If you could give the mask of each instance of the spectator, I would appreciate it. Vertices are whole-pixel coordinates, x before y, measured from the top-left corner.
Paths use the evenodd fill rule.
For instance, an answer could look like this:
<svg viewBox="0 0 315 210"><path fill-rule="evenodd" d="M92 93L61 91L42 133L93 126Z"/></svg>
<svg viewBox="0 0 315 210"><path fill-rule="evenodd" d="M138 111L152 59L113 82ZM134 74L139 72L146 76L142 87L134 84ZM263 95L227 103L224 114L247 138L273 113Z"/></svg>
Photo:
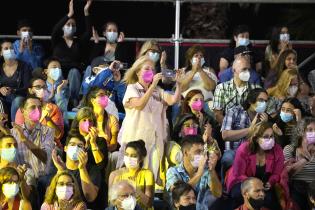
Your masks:
<svg viewBox="0 0 315 210"><path fill-rule="evenodd" d="M242 184L241 187L241 192L244 200L244 204L234 210L267 210L269 209L262 207L264 206L265 194L263 182L257 178L253 177L248 177L250 178L245 179Z"/></svg>
<svg viewBox="0 0 315 210"><path fill-rule="evenodd" d="M199 45L194 45L187 50L185 58L186 62L185 73L186 73L183 82L183 96L186 97L187 93L194 89L200 89L204 97L205 101L207 101L213 98L213 92L218 81L218 80L214 71L212 68L204 66L205 62L205 57L204 59L205 52L204 48Z"/></svg>
<svg viewBox="0 0 315 210"><path fill-rule="evenodd" d="M285 147L283 152L284 154L286 164L290 179L290 191L292 199L297 203L300 208L306 210L310 209L307 204L308 204L308 195L306 189L312 186L311 182L314 182L315 178L315 152L315 118L311 117L306 117L295 126L293 135L291 143Z"/></svg>
<svg viewBox="0 0 315 210"><path fill-rule="evenodd" d="M41 100L42 105L41 112L42 110L40 121L41 124L49 127L53 129L54 129L54 137L56 145L60 148L62 148L62 145L60 141L63 136L64 132L64 122L61 111L60 110L58 106L53 103L48 102L48 93L46 84L44 80L40 78L32 78L30 82L30 86L28 89L28 93L37 97ZM15 121L18 125L22 125L25 121L20 108L17 112L16 115Z"/></svg>
<svg viewBox="0 0 315 210"><path fill-rule="evenodd" d="M288 28L285 26L277 26L279 27L274 27L272 30L270 41L265 50L265 56L266 68L269 69L274 66L276 62L278 59L279 54L281 54L284 50L288 49L292 49L292 45L290 42L290 36Z"/></svg>
<svg viewBox="0 0 315 210"><path fill-rule="evenodd" d="M144 141L140 140L134 141L129 142L126 146L124 157L124 167L112 172L109 178L109 184L110 190L114 185L120 181L125 180L133 185L133 187L137 189L135 195L137 199L137 203L142 209L146 209L148 210L153 209L154 185L154 177L152 172L148 169L143 169L143 163L144 159L147 154Z"/></svg>
<svg viewBox="0 0 315 210"><path fill-rule="evenodd" d="M10 117L11 121L14 121L16 112L21 102L26 94L26 90L29 86L29 82L32 69L30 65L22 61L16 59L16 55L14 52L13 47L11 42L4 40L1 44L1 55L5 61L0 65L0 93L2 97L3 101L7 107L11 107L10 112L11 112Z"/></svg>
<svg viewBox="0 0 315 210"><path fill-rule="evenodd" d="M265 76L264 85L264 86L266 89L271 88L276 85L277 82L281 80L281 78L282 72L283 72L287 69L297 69L297 54L295 50L291 49L287 49L283 51L282 51L275 62L273 66L270 67L270 70L267 71Z"/></svg>
<svg viewBox="0 0 315 210"><path fill-rule="evenodd" d="M247 177L255 177L261 180L264 185L266 195L264 205L265 206L275 210L281 209L278 199L275 192L275 185L282 184L282 188L288 193L288 187L286 183L280 179L284 169L284 158L281 146L275 143L275 138L271 123L266 122L262 122L253 126L249 135L249 141L240 145L236 152L235 160L227 176L227 188L230 193L233 200L233 207L235 208L243 203L242 195L244 195L243 191L241 191L241 184Z"/></svg>
<svg viewBox="0 0 315 210"><path fill-rule="evenodd" d="M1 169L0 170L0 187L1 191L0 195L1 209L11 209L9 208L15 209L32 210L32 207L30 203L25 199L24 200L23 194L19 193L20 189L19 186L20 182L21 182L19 173L14 168L10 167L6 167Z"/></svg>
<svg viewBox="0 0 315 210"><path fill-rule="evenodd" d="M109 114L106 110L106 108L109 102L109 92L104 90L97 87L93 87L88 93L86 96L85 101L83 105L91 108L96 119L96 125L98 132L98 137L102 138L106 141L108 150L111 152L115 151L117 148L117 137L119 129L119 123L117 118L113 115Z"/></svg>
<svg viewBox="0 0 315 210"><path fill-rule="evenodd" d="M187 209L192 210L196 210L196 197L195 192L192 186L187 183L179 181L180 182L178 182L174 184L174 188L172 192L172 194L173 206L177 209L175 210Z"/></svg>
<svg viewBox="0 0 315 210"><path fill-rule="evenodd" d="M190 136L185 137L182 142L181 146L183 155L183 161L177 166L172 167L167 170L167 174L166 189L171 197L174 188L174 184L178 181L182 181L191 185L195 190L197 194L199 202L197 204L197 209L206 208L211 207L217 198L221 197L222 191L222 187L220 182L215 171L215 167L217 162L218 156L214 153L210 153L208 161L208 159L204 152L204 144L203 139L199 136Z"/></svg>
<svg viewBox="0 0 315 210"><path fill-rule="evenodd" d="M233 79L227 82L222 83L217 85L216 89L214 93L213 106L212 108L214 112L217 122L221 125L223 120L224 114L230 109L240 104L245 100L250 90L259 87L258 85L248 83L249 79L250 79L250 75L249 71L250 67L249 60L242 56L238 57L234 60L232 68L234 73Z"/></svg>
<svg viewBox="0 0 315 210"><path fill-rule="evenodd" d="M111 205L107 208L104 210L126 210L124 209L133 210L142 210L142 208L137 205L136 196L135 198L136 193L136 189L127 181L123 180L124 181L120 181L113 185L110 191L109 196L110 201Z"/></svg>
<svg viewBox="0 0 315 210"><path fill-rule="evenodd" d="M51 37L53 52L53 56L55 56L60 60L63 78L68 78L69 83L69 87L71 102L73 107L77 106L79 101L79 95L81 80L81 76L80 71L83 71L84 66L81 65L83 60L82 56L92 34L92 27L89 15L89 9L93 0L87 0L84 9L84 13L86 26L85 33L77 39L73 38L76 31L76 22L73 17L74 15L73 0L70 0L69 5L69 10L68 14L59 21L54 27L52 32Z"/></svg>
<svg viewBox="0 0 315 210"><path fill-rule="evenodd" d="M276 123L273 126L273 127L277 135L278 135L277 142L279 144L284 148L286 145L290 144L291 139L293 132L294 127L296 127L297 123L302 120L305 115L304 109L303 108L300 102L295 98L287 98L282 102L280 113L272 120Z"/></svg>
<svg viewBox="0 0 315 210"><path fill-rule="evenodd" d="M231 66L233 62L234 58L234 51L236 47L243 46L247 46L253 53L252 60L250 61L251 69L252 69L256 70L259 74L262 68L262 59L260 55L253 49L249 39L250 35L250 32L248 26L244 25L239 25L234 28L233 32L233 36L231 38L230 44L229 48L228 48L222 52L219 63L220 72Z"/></svg>
<svg viewBox="0 0 315 210"><path fill-rule="evenodd" d="M52 210L65 209L82 210L86 210L86 206L81 197L80 190L78 184L76 180L70 172L63 171L58 173L53 177L49 186L46 191L45 200L41 207L41 210Z"/></svg>
<svg viewBox="0 0 315 210"><path fill-rule="evenodd" d="M7 135L11 132L10 131L8 127L8 116L7 112L8 114L6 107L5 107L3 102L2 101L0 97L0 137L5 136L3 135Z"/></svg>
<svg viewBox="0 0 315 210"><path fill-rule="evenodd" d="M42 67L42 60L44 55L44 51L43 47L32 39L33 35L33 31L32 24L29 20L25 19L18 21L17 28L17 34L20 38L13 43L13 47L18 59L27 63L34 69L40 67Z"/></svg>
<svg viewBox="0 0 315 210"><path fill-rule="evenodd" d="M101 184L101 174L99 168L95 167L92 165L88 164L88 154L85 150L85 146L86 142L84 138L80 133L76 132L70 132L67 137L66 142L66 146L63 148L66 153L66 162L63 162L61 158L57 155L57 151L55 149L52 154L52 158L56 168L58 169L58 172L63 171L67 169L71 175L73 175L78 183L80 191L82 197L84 202L87 203L87 208L94 208L92 202L96 200ZM99 206L104 204L98 203Z"/></svg>
<svg viewBox="0 0 315 210"><path fill-rule="evenodd" d="M154 64L152 60L146 56L144 56L139 58L127 72L126 72L124 80L128 86L124 98L123 103L126 111L126 115L122 124L118 141L121 146L120 149L120 154L124 153L126 144L133 139L143 139L145 143L148 155L144 162L144 167L149 167L154 174L157 185L163 186L162 180L164 176L160 178L160 166L164 152L164 145L167 141L168 129L168 123L166 117L166 110L167 106L173 105L179 100L181 92L180 84L181 82L181 73L178 71L176 78L177 83L174 95L169 94L156 86L162 77L161 73L154 74ZM118 166L122 165L122 155L119 158Z"/></svg>
<svg viewBox="0 0 315 210"><path fill-rule="evenodd" d="M244 56L248 59L251 60L252 53L247 46L239 46L234 49L234 59L239 56ZM219 73L219 81L220 83L228 81L232 79L233 77L233 72L232 67L230 67L220 72ZM250 76L249 83L254 84L261 84L261 80L260 76L254 69L250 68Z"/></svg>

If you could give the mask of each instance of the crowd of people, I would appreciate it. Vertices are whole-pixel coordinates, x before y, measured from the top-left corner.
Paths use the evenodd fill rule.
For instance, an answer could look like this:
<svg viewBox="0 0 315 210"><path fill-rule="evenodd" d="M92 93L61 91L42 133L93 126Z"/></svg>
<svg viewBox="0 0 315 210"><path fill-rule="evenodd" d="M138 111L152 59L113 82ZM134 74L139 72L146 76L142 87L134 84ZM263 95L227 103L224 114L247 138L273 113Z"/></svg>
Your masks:
<svg viewBox="0 0 315 210"><path fill-rule="evenodd" d="M234 28L230 46L220 54L219 69L210 67L205 56L205 49L199 45L193 45L186 51L184 68L174 69L168 65L167 54L155 40L145 42L131 64L125 62L124 33L119 31L117 24L111 21L104 24L101 34L105 37L105 43L101 41L90 17L91 0L87 0L84 7L85 29L82 34L77 34L77 23L74 17L73 0L69 0L68 12L53 28L51 36L52 55L33 39L33 26L29 20L20 20L17 25L17 34L20 38L14 41L4 39L1 43L0 94L0 209L83 210L148 210L152 209L179 210L231 209L266 210L306 210L315 208L315 98L310 79L297 68L297 54L290 41L289 29L285 26L275 27L264 55L255 49L250 41L250 29L243 24Z"/></svg>

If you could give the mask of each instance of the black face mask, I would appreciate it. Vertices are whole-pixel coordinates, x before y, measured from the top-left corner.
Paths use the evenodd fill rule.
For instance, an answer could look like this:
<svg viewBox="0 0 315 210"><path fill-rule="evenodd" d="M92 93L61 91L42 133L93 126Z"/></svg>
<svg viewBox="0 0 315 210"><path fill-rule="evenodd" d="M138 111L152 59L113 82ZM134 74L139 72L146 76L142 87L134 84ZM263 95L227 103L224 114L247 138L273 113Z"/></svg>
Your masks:
<svg viewBox="0 0 315 210"><path fill-rule="evenodd" d="M263 208L264 203L264 199L255 199L251 197L248 199L250 205L256 210L259 210L262 206Z"/></svg>
<svg viewBox="0 0 315 210"><path fill-rule="evenodd" d="M181 206L180 205L179 210L196 210L196 204L190 204L192 205L185 206Z"/></svg>

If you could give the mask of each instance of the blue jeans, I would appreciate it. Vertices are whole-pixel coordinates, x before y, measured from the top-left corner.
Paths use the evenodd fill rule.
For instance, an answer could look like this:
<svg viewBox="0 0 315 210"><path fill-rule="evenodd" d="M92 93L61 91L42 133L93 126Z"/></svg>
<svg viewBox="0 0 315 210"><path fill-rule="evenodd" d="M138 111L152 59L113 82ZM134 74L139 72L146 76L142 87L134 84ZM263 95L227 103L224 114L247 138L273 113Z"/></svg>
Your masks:
<svg viewBox="0 0 315 210"><path fill-rule="evenodd" d="M84 72L83 79L82 80L82 84L86 78L92 75L92 70L90 65L88 66L87 66L86 70ZM82 92L82 85L80 85L80 94L84 94Z"/></svg>
<svg viewBox="0 0 315 210"><path fill-rule="evenodd" d="M81 75L78 69L74 68L71 68L69 72L67 77L69 82L69 86L70 98L71 99L79 100L79 96L81 83Z"/></svg>
<svg viewBox="0 0 315 210"><path fill-rule="evenodd" d="M221 180L223 187L224 185L224 183L225 175L227 171L232 165L234 161L235 155L235 151L233 150L226 150L226 152L225 150L221 159Z"/></svg>

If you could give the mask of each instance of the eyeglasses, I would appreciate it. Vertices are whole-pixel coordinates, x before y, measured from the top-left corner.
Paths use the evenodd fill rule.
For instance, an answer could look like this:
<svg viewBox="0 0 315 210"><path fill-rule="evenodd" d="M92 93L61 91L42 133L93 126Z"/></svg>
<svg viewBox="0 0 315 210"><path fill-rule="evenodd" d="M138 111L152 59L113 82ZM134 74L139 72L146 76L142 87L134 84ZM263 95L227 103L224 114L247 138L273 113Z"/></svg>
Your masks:
<svg viewBox="0 0 315 210"><path fill-rule="evenodd" d="M47 89L47 85L41 86L42 85L37 85L35 86L31 86L33 87L37 90L43 89Z"/></svg>
<svg viewBox="0 0 315 210"><path fill-rule="evenodd" d="M74 186L74 183L72 182L57 182L57 185L60 186Z"/></svg>
<svg viewBox="0 0 315 210"><path fill-rule="evenodd" d="M185 127L189 127L198 128L198 125L194 123L184 123L183 126Z"/></svg>

